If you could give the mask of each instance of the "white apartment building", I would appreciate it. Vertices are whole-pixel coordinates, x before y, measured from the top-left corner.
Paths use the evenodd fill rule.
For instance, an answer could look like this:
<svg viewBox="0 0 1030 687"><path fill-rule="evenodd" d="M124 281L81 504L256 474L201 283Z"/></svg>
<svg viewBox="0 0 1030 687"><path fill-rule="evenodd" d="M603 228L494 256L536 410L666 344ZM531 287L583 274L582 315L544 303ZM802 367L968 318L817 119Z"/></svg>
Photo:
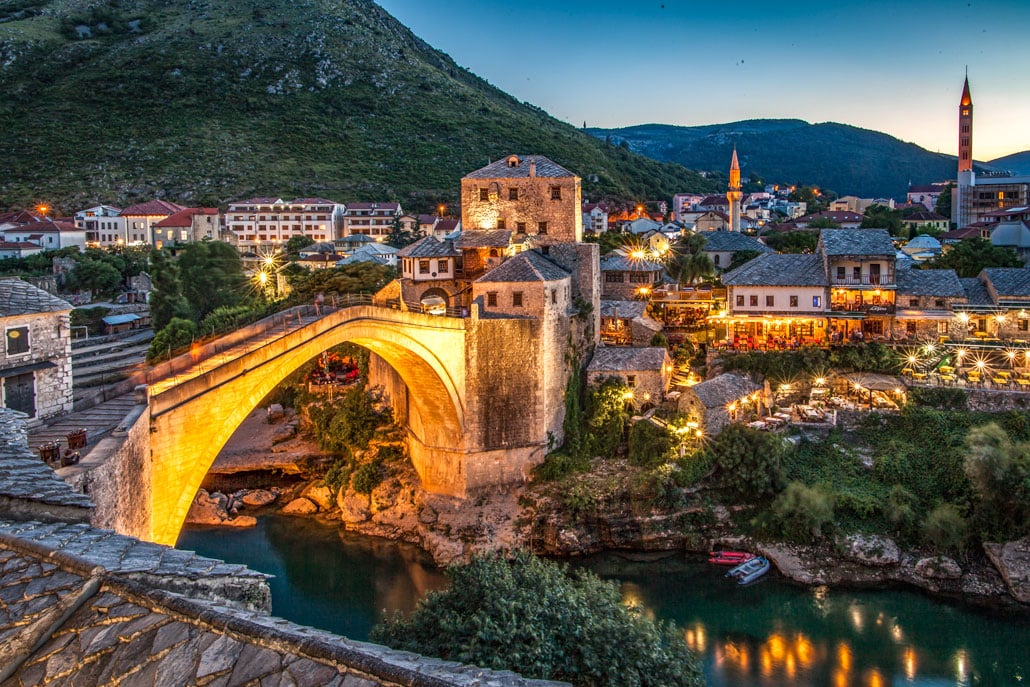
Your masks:
<svg viewBox="0 0 1030 687"><path fill-rule="evenodd" d="M234 236L239 250L257 250L263 247L278 247L294 236L307 236L316 242L332 241L336 237L335 226L343 214L344 206L334 201L320 198L301 198L290 201L272 197L257 197L229 203L225 216L225 228Z"/></svg>
<svg viewBox="0 0 1030 687"><path fill-rule="evenodd" d="M362 235L369 236L378 242L383 242L392 234L398 219L402 214L400 203L392 202L377 203L373 202L356 202L347 204L342 215L341 237L346 237L354 235Z"/></svg>
<svg viewBox="0 0 1030 687"><path fill-rule="evenodd" d="M102 247L126 245L126 220L121 215L122 209L113 206L99 205L74 213L74 222L76 227L85 232L86 245L90 247Z"/></svg>

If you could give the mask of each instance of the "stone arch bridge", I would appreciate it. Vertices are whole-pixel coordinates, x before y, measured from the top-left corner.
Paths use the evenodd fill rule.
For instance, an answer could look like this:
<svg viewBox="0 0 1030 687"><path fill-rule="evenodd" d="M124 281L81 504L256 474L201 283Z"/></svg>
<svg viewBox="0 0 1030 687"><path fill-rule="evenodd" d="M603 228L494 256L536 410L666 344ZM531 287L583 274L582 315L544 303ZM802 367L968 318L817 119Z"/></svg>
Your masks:
<svg viewBox="0 0 1030 687"><path fill-rule="evenodd" d="M138 499L150 513L134 520L143 531L130 533L160 543L174 544L198 488L221 448L262 399L292 372L327 349L345 342L360 344L387 364L376 366L394 405L396 417L406 425L409 453L426 490L463 497L471 490L525 480L529 469L544 458L550 433L560 428L563 405L542 373L556 353L539 346L541 323L530 319L480 319L474 306L468 318L449 317L378 306L367 302L333 309L276 335L241 342L221 354L192 361L189 367L147 386L148 408L138 422L149 421L149 430L132 450L148 454L149 498Z"/></svg>

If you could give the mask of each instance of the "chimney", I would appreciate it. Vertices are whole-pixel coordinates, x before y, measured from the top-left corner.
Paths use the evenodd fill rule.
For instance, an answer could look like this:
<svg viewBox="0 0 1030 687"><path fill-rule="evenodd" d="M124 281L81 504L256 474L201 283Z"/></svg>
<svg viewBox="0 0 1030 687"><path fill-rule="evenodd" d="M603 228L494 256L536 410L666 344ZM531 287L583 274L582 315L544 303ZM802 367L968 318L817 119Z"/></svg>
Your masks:
<svg viewBox="0 0 1030 687"><path fill-rule="evenodd" d="M529 160L529 177L536 177L536 164L534 160Z"/></svg>

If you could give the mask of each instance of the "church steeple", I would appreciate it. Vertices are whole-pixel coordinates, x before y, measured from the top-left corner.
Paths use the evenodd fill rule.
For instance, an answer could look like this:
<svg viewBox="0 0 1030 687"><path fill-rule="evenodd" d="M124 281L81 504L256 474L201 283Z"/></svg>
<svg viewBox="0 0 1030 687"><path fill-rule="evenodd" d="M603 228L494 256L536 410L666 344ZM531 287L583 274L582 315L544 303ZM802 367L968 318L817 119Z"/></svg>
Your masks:
<svg viewBox="0 0 1030 687"><path fill-rule="evenodd" d="M958 159L958 173L972 171L972 131L973 105L967 76L965 80L959 107L959 136Z"/></svg>
<svg viewBox="0 0 1030 687"><path fill-rule="evenodd" d="M730 226L728 230L737 232L741 231L740 212L741 201L743 196L741 191L740 172L740 168L735 146L734 145L729 175L729 186L726 196L729 203Z"/></svg>

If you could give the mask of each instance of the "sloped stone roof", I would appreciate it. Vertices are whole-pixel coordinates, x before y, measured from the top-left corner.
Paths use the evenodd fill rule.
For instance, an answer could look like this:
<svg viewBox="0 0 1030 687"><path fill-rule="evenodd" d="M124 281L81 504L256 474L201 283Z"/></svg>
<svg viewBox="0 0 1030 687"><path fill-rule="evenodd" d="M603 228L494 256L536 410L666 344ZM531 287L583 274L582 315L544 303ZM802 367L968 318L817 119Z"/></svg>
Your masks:
<svg viewBox="0 0 1030 687"><path fill-rule="evenodd" d="M940 241L933 237L925 234L920 234L908 242L905 247L912 249L918 248L921 249L933 250L939 252L942 247Z"/></svg>
<svg viewBox="0 0 1030 687"><path fill-rule="evenodd" d="M467 230L462 232L454 241L454 246L459 249L468 248L506 247L510 245L512 241L512 232L509 230Z"/></svg>
<svg viewBox="0 0 1030 687"><path fill-rule="evenodd" d="M982 272L1000 298L1030 298L1030 268L985 268Z"/></svg>
<svg viewBox="0 0 1030 687"><path fill-rule="evenodd" d="M460 252L456 250L453 244L450 240L440 241L431 236L427 236L403 248L397 252L397 256L403 258L424 258L447 257L455 257L460 256Z"/></svg>
<svg viewBox="0 0 1030 687"><path fill-rule="evenodd" d="M753 237L733 231L704 232L705 242L703 250L708 251L756 251L762 253L776 252L765 244Z"/></svg>
<svg viewBox="0 0 1030 687"><path fill-rule="evenodd" d="M535 176L552 178L569 177L575 177L573 173L544 156L540 155L527 155L523 156L507 156L469 173L463 178L529 178L530 162L535 162ZM511 157L517 157L517 165L513 167L508 165Z"/></svg>
<svg viewBox="0 0 1030 687"><path fill-rule="evenodd" d="M571 273L534 251L526 251L504 262L478 279L476 283L529 282L545 282L558 281L569 277Z"/></svg>
<svg viewBox="0 0 1030 687"><path fill-rule="evenodd" d="M627 319L632 319L644 315L646 311L647 302L643 301L609 300L600 300L600 313L601 317L617 317Z"/></svg>
<svg viewBox="0 0 1030 687"><path fill-rule="evenodd" d="M615 254L611 254L600 259L600 271L640 272L660 272L663 268L661 264L639 259L635 259Z"/></svg>
<svg viewBox="0 0 1030 687"><path fill-rule="evenodd" d="M896 272L897 294L902 295L952 297L965 297L965 291L954 270L950 269L904 269Z"/></svg>
<svg viewBox="0 0 1030 687"><path fill-rule="evenodd" d="M722 276L723 285L734 286L827 286L828 282L824 272L822 258L818 255L764 253L734 270Z"/></svg>
<svg viewBox="0 0 1030 687"><path fill-rule="evenodd" d="M21 414L4 408L0 408L0 481L0 497L42 505L46 507L56 507L91 510L94 506L88 497L75 491L55 474L54 470L42 461L39 456L29 450Z"/></svg>
<svg viewBox="0 0 1030 687"><path fill-rule="evenodd" d="M989 292L983 282L978 278L960 278L960 282L966 295L968 305L983 306L989 306L994 304Z"/></svg>
<svg viewBox="0 0 1030 687"><path fill-rule="evenodd" d="M657 371L661 371L667 357L667 350L663 347L654 347L636 348L599 346L595 350L590 363L587 368L588 372Z"/></svg>
<svg viewBox="0 0 1030 687"><path fill-rule="evenodd" d="M894 256L895 250L889 232L885 229L823 229L820 233L820 242L823 252L827 255L877 255Z"/></svg>
<svg viewBox="0 0 1030 687"><path fill-rule="evenodd" d="M70 310L74 307L68 302L17 278L0 278L0 317L6 317L29 314L35 314Z"/></svg>
<svg viewBox="0 0 1030 687"><path fill-rule="evenodd" d="M759 386L746 378L732 373L724 373L710 380L689 387L688 392L693 393L706 408L713 408L725 406L746 396L759 389Z"/></svg>

